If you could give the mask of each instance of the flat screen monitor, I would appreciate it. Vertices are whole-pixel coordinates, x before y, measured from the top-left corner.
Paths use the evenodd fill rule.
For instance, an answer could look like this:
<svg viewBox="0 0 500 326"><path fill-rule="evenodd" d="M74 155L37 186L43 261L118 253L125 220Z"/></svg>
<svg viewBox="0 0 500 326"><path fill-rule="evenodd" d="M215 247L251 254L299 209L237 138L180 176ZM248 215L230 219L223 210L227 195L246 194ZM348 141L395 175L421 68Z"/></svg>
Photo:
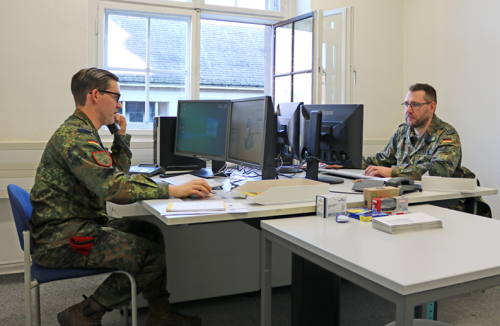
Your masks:
<svg viewBox="0 0 500 326"><path fill-rule="evenodd" d="M291 159L295 159L300 160L300 153L294 150L295 149L299 148L300 140L300 118L302 102L293 102L291 103L280 103L277 108L277 138L278 154L284 157L288 157Z"/></svg>
<svg viewBox="0 0 500 326"><path fill-rule="evenodd" d="M222 101L212 100L179 100L178 104L176 134L175 147L175 155L194 157L206 160L226 161L227 151L227 143L229 128L229 124L231 105L231 101L227 100Z"/></svg>
<svg viewBox="0 0 500 326"><path fill-rule="evenodd" d="M302 109L300 133L300 137L302 140L299 150L303 160L309 143L309 121L310 113L314 110L322 112L322 120L320 136L320 161L329 164L335 164L350 168L361 168L362 164L363 128L363 104L328 104L326 105L304 105Z"/></svg>
<svg viewBox="0 0 500 326"><path fill-rule="evenodd" d="M227 161L233 163L262 171L262 179L270 179L276 176L275 168L276 148L276 118L271 97L267 96L233 100L232 103Z"/></svg>

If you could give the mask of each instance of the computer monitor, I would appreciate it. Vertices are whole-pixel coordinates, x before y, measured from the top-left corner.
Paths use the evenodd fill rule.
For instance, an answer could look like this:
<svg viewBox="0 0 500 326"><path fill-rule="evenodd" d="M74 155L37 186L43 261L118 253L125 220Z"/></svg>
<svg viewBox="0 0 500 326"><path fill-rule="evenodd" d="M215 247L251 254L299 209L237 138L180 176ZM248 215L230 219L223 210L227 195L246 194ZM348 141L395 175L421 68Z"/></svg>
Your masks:
<svg viewBox="0 0 500 326"><path fill-rule="evenodd" d="M262 171L262 179L272 179L276 177L276 129L277 122L271 97L267 96L233 100L232 102L229 139L227 161L233 163Z"/></svg>
<svg viewBox="0 0 500 326"><path fill-rule="evenodd" d="M309 121L310 113L314 110L322 112L322 119L319 143L319 157L320 161L328 164L335 164L350 168L361 168L362 164L363 128L363 104L328 104L326 105L303 105L302 110L300 132L302 143L299 147L302 159L305 159L308 150L310 130Z"/></svg>
<svg viewBox="0 0 500 326"><path fill-rule="evenodd" d="M212 168L214 173L218 172L214 167L215 162L225 162L227 154L227 144L229 129L229 123L231 107L231 101L227 100L179 100L178 104L176 134L175 147L175 155L194 157L205 160L212 160Z"/></svg>
<svg viewBox="0 0 500 326"><path fill-rule="evenodd" d="M293 102L291 103L282 103L278 104L276 112L277 114L277 151L285 163L294 159L300 160L300 152L293 150L299 148L300 140L300 119L302 102Z"/></svg>

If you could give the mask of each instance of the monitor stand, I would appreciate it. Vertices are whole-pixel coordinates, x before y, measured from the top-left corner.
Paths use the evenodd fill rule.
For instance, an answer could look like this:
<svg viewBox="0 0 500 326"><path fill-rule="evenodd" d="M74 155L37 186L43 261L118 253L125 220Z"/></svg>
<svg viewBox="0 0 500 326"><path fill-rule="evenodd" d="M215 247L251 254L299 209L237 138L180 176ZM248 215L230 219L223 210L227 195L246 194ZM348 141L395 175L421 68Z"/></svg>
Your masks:
<svg viewBox="0 0 500 326"><path fill-rule="evenodd" d="M199 177L206 178L212 178L218 176L224 176L222 175L216 175L225 164L227 162L223 161L220 161L212 160L212 167L211 169L207 168L202 168L198 170L196 170L190 173L191 174Z"/></svg>

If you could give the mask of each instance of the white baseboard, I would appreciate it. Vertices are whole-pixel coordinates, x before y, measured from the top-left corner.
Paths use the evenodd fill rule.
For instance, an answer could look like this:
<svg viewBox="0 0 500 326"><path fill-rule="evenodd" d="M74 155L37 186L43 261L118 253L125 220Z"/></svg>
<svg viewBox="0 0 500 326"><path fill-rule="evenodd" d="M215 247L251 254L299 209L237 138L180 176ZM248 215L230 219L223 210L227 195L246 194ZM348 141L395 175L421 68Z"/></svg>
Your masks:
<svg viewBox="0 0 500 326"><path fill-rule="evenodd" d="M10 274L19 273L24 273L24 262L20 262L4 263L0 264L0 275Z"/></svg>

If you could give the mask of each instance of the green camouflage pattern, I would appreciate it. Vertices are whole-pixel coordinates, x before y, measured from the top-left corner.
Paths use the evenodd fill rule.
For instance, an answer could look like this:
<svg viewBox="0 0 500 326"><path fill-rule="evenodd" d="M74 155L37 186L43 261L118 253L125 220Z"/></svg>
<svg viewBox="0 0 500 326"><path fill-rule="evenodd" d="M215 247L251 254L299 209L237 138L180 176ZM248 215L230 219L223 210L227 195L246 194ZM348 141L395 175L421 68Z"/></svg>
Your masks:
<svg viewBox="0 0 500 326"><path fill-rule="evenodd" d="M68 244L70 236L88 236L94 233L96 229L112 220L106 213L106 201L118 204L128 204L141 200L169 197L168 184L157 184L151 179L141 174L133 175L126 174L130 167L130 157L120 139L115 135L111 150L112 165L108 166L109 155L101 152L107 151L90 119L81 110L77 110L61 125L48 142L41 159L30 196L33 209L30 225L35 246L35 252L40 252ZM126 134L122 139L129 145L132 136ZM98 158L93 157L97 152ZM106 160L102 154L106 154Z"/></svg>
<svg viewBox="0 0 500 326"><path fill-rule="evenodd" d="M89 236L96 238L88 256L78 253L72 249L71 245L66 244L50 250L32 255L33 260L42 266L49 268L115 268L133 274L137 286L138 292L142 292L145 299L152 302L163 296L168 295L166 288L166 259L163 235L160 229L154 224L145 221L128 219L115 219L109 222L104 226L97 226ZM118 308L125 305L131 298L130 280L125 274L112 274L98 287L93 295L94 300L108 309Z"/></svg>
<svg viewBox="0 0 500 326"><path fill-rule="evenodd" d="M401 124L384 149L384 150L372 157L364 157L362 168L366 168L370 165L392 167L392 173L391 177L406 176L416 180L421 180L421 176L427 172L432 176L455 177L464 177L464 172L461 166L462 153L460 139L457 131L449 124L443 121L434 115L432 120L425 134L421 136L417 136L413 128L409 127L406 123Z"/></svg>

